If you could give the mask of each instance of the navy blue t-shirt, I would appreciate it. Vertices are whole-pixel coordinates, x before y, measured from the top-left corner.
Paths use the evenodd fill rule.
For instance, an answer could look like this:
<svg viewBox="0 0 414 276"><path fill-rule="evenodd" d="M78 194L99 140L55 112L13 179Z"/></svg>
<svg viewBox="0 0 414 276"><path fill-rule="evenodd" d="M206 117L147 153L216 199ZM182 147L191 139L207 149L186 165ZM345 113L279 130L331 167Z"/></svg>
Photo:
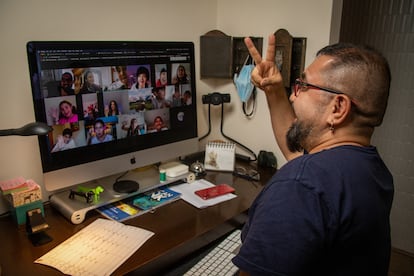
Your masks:
<svg viewBox="0 0 414 276"><path fill-rule="evenodd" d="M306 154L287 163L276 173L255 200L249 211L249 218L242 232L242 245L239 254L232 260L240 269L254 275L341 275L348 276L365 275L387 276L391 244L389 218L393 197L393 180L391 174L381 159L375 147L340 146L313 154Z"/></svg>

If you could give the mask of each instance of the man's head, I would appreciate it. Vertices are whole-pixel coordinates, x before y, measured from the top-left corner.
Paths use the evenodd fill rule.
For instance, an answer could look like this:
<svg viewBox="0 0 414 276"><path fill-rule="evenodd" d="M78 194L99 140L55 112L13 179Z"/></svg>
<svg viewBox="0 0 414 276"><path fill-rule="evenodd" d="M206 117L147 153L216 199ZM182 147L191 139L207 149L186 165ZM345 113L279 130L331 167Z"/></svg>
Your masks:
<svg viewBox="0 0 414 276"><path fill-rule="evenodd" d="M327 67L323 75L327 87L333 86L340 91L348 95L354 99L356 103L355 110L363 124L370 127L375 127L381 124L385 113L388 99L391 77L390 69L387 61L379 52L372 48L365 46L358 46L351 44L343 43L329 46L322 49L317 53L317 57L324 56L328 56L332 58L332 62Z"/></svg>
<svg viewBox="0 0 414 276"><path fill-rule="evenodd" d="M158 87L154 89L154 93L155 97L159 100L163 100L164 99L166 94L165 87Z"/></svg>
<svg viewBox="0 0 414 276"><path fill-rule="evenodd" d="M116 70L120 81L126 86L128 85L128 78L126 66L116 66Z"/></svg>
<svg viewBox="0 0 414 276"><path fill-rule="evenodd" d="M163 85L167 84L167 70L164 68L162 68L160 72L160 80L161 84L165 84Z"/></svg>
<svg viewBox="0 0 414 276"><path fill-rule="evenodd" d="M69 128L65 128L62 133L64 143L67 144L69 143L72 137L72 130Z"/></svg>
<svg viewBox="0 0 414 276"><path fill-rule="evenodd" d="M73 79L72 74L68 73L70 72L66 72L62 74L61 79L61 85L63 88L70 87L73 85Z"/></svg>
<svg viewBox="0 0 414 276"><path fill-rule="evenodd" d="M149 79L149 70L145 67L141 66L137 68L136 75L137 81L139 85L138 89L139 88L143 88L147 87L147 82Z"/></svg>
<svg viewBox="0 0 414 276"><path fill-rule="evenodd" d="M67 72L66 72L62 74L60 84L60 89L64 89L63 90L61 93L62 96L66 95L70 93L71 93L72 88L73 84L73 78L71 73Z"/></svg>
<svg viewBox="0 0 414 276"><path fill-rule="evenodd" d="M288 146L291 151L304 149L309 151L318 146L327 144L332 146L336 143L347 142L369 141L374 128L382 123L386 108L390 84L390 70L387 62L381 54L371 48L358 46L350 44L335 44L324 48L319 51L314 61L302 74L301 78L296 80L291 99L297 119L293 124L287 135Z"/></svg>

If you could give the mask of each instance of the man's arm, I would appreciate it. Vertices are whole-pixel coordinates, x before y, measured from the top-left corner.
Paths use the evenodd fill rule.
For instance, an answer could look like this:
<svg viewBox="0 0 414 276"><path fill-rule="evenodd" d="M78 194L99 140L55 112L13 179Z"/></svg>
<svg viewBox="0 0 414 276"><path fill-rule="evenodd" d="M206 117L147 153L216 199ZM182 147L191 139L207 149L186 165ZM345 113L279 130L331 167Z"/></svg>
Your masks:
<svg viewBox="0 0 414 276"><path fill-rule="evenodd" d="M295 119L295 114L287 96L281 75L275 64L275 37L273 34L269 36L268 42L268 46L265 58L263 60L250 38L245 38L245 42L250 54L255 62L256 66L252 72L251 78L254 85L264 91L265 93L269 109L273 131L277 142L283 154L288 161L302 154L298 152L292 152L288 149L286 141L286 133Z"/></svg>

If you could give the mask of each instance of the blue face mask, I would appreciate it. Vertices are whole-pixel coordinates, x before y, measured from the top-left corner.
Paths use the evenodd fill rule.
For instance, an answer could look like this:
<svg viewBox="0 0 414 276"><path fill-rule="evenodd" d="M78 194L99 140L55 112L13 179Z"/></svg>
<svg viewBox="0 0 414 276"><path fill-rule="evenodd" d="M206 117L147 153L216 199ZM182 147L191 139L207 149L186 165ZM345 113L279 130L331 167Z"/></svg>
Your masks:
<svg viewBox="0 0 414 276"><path fill-rule="evenodd" d="M249 100L254 89L254 87L252 83L251 82L251 73L255 66L252 64L244 64L239 74L235 74L234 78L234 82L236 86L239 96L242 102L245 103Z"/></svg>

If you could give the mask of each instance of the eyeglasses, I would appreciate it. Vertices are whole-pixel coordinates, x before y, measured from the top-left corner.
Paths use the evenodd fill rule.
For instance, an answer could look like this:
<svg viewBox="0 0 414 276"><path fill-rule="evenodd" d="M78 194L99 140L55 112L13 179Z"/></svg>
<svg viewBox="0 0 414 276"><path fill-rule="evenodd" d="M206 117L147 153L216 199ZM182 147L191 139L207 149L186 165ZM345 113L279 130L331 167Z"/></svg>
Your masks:
<svg viewBox="0 0 414 276"><path fill-rule="evenodd" d="M250 181L259 181L260 179L260 175L256 170L252 169L247 169L243 167L236 167L233 172L233 175L241 177Z"/></svg>
<svg viewBox="0 0 414 276"><path fill-rule="evenodd" d="M301 92L307 91L309 88L314 89L320 90L331 93L336 94L345 94L345 93L331 89L327 88L325 88L315 85L305 82L298 78L298 79L295 80L293 88L294 95L297 97L300 93Z"/></svg>
<svg viewBox="0 0 414 276"><path fill-rule="evenodd" d="M314 89L324 91L329 93L338 94L336 95L341 94L346 95L350 98L351 102L357 105L356 101L348 95L340 91L335 90L327 88L325 88L315 85L305 82L298 78L298 79L295 80L294 85L292 91L296 97L302 92L304 92L308 90L309 89Z"/></svg>

